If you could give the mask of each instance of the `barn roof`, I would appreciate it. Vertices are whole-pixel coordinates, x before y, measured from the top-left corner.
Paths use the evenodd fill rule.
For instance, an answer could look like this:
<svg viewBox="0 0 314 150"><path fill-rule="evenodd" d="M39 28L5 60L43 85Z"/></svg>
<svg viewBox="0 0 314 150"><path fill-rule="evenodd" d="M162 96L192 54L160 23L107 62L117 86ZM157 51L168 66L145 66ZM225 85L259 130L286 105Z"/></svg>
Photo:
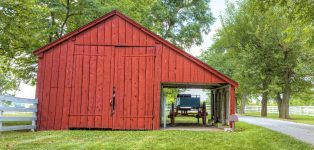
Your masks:
<svg viewBox="0 0 314 150"><path fill-rule="evenodd" d="M86 30L87 30L101 22L102 22L110 18L115 15L116 15L124 19L131 24L135 26L145 33L151 36L160 42L166 45L181 54L210 72L214 74L222 79L227 82L233 85L234 86L238 86L238 83L225 75L219 72L207 64L201 61L195 57L186 52L172 44L156 34L152 32L146 28L136 22L120 12L116 10L114 10L110 12L101 17L69 33L50 43L38 49L33 52L36 56L44 52L49 50L53 47L57 45Z"/></svg>

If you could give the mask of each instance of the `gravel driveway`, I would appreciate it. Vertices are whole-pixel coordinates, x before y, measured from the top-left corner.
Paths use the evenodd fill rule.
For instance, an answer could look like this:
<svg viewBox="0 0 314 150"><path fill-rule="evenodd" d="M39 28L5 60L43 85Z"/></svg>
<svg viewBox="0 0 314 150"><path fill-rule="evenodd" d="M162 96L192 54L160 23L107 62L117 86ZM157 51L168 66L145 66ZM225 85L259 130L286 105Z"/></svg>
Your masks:
<svg viewBox="0 0 314 150"><path fill-rule="evenodd" d="M239 116L239 120L245 122L256 125L260 126L276 131L280 132L284 134L289 135L307 143L314 145L314 125L309 125L300 123L288 122L290 121L276 120L267 118L255 117L243 116Z"/></svg>

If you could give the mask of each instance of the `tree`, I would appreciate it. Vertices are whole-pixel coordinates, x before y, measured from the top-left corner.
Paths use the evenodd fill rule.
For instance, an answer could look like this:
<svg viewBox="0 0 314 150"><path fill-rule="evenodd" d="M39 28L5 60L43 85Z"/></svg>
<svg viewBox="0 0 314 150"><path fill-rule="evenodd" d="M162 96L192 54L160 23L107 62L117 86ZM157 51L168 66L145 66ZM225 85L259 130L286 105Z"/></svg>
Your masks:
<svg viewBox="0 0 314 150"><path fill-rule="evenodd" d="M32 0L26 1L4 0L0 2L0 53L1 57L0 66L0 75L7 78L1 78L0 93L16 90L21 82L25 82L31 84L35 84L37 67L36 62L36 58L32 55L32 51L66 34L112 10L116 9L121 11L146 27L181 47L187 48L194 44L200 44L202 40L201 32L209 32L209 27L213 21L208 4L210 0L188 1L176 1L164 0L160 1L154 0L140 0L136 1L124 0L119 1L113 0L95 0L91 1L81 0L76 1L72 0ZM167 30L162 30L167 26Z"/></svg>
<svg viewBox="0 0 314 150"><path fill-rule="evenodd" d="M161 0L156 2L153 6L151 10L151 14L149 14L145 23L150 29L172 43L179 47L187 49L194 45L199 45L203 42L202 33L208 33L210 30L210 25L213 23L214 19L211 13L209 5L210 1L208 0L193 0L189 1L183 0L184 1L170 0Z"/></svg>
<svg viewBox="0 0 314 150"><path fill-rule="evenodd" d="M273 98L277 100L281 118L289 118L289 101L292 95L296 95L309 89L313 88L313 76L314 68L310 58L313 58L313 29L313 25L310 20L314 17L301 17L306 15L302 14L301 8L312 14L313 10L309 8L303 8L299 6L294 10L294 5L299 5L309 4L310 7L313 2L304 0L303 3L294 3L291 1L286 2L268 1L254 1L243 1L237 4L228 4L226 15L221 17L223 27L218 33L213 46L207 51L217 50L228 58L218 60L217 64L221 64L227 60L233 62L234 67L228 67L227 69L231 68L231 76L235 79L239 81L239 85L238 95L245 95L246 91L250 91L250 94L261 95L262 99L262 109L261 116L267 116L267 103L268 99ZM296 13L288 12L292 10Z"/></svg>
<svg viewBox="0 0 314 150"><path fill-rule="evenodd" d="M273 48L278 50L277 56L279 65L277 68L276 76L279 82L277 82L277 86L282 88L280 92L277 94L276 99L278 103L279 113L279 118L289 118L289 102L291 98L291 95L313 88L313 76L314 68L310 58L314 59L313 35L313 24L312 24L314 12L310 6L314 4L313 1L302 0L298 2L290 1L277 2L277 1L262 3L258 2L260 6L256 8L275 19L269 21L275 33L272 38L274 43Z"/></svg>

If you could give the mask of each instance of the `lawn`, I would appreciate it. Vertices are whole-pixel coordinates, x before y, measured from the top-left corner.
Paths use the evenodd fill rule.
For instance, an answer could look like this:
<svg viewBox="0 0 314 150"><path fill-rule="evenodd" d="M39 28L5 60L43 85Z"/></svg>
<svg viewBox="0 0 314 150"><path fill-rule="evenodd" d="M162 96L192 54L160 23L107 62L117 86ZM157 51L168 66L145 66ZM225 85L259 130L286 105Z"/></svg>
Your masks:
<svg viewBox="0 0 314 150"><path fill-rule="evenodd" d="M25 132L3 132L0 136L0 149L71 149L255 149L303 149L314 149L314 148L307 144L303 143L288 136L260 127L240 122L237 125L237 131L231 133L220 131L205 132L193 131L172 131L168 130L152 131L112 131L90 130L76 130L54 131Z"/></svg>
<svg viewBox="0 0 314 150"><path fill-rule="evenodd" d="M270 118L274 119L278 119L290 121L300 123L310 124L314 125L314 116L297 115L290 114L290 119L283 119L279 118L277 113L268 113L267 117ZM260 113L258 112L247 112L243 115L248 116L260 117Z"/></svg>

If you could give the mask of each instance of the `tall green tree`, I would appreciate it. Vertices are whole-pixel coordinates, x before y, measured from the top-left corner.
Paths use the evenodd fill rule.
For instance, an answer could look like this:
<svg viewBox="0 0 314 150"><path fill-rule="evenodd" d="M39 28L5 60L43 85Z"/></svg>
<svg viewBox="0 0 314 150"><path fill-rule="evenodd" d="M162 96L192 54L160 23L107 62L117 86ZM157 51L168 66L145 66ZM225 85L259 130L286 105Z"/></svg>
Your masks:
<svg viewBox="0 0 314 150"><path fill-rule="evenodd" d="M169 41L177 46L186 50L190 48L193 45L199 45L203 42L202 33L207 34L210 30L210 26L214 21L211 11L209 6L210 0L193 0L189 1L185 0L181 1L175 0L159 0L153 5L151 9L151 13L146 18L143 22L145 26L165 39ZM169 97L175 97L180 91L180 89L172 89L168 88L163 91Z"/></svg>
<svg viewBox="0 0 314 150"><path fill-rule="evenodd" d="M250 94L259 95L262 97L262 109L261 116L267 116L267 101L271 98L277 100L281 118L289 118L289 102L292 95L298 95L313 88L313 74L314 70L312 61L313 59L313 17L305 17L304 12L300 10L301 7L296 7L300 9L291 9L296 4L291 1L281 1L279 2L251 0L252 1L243 1L237 4L228 4L227 13L222 18L223 27L218 33L214 45L207 51L218 50L228 59L220 59L216 64L223 64L222 61L229 60L236 63L231 68L231 76L240 82L240 86L238 91L239 95L245 95L246 91L250 91ZM313 7L313 2L304 0L303 2ZM308 12L313 13L312 9L303 8ZM299 5L303 5L303 3L296 3Z"/></svg>
<svg viewBox="0 0 314 150"><path fill-rule="evenodd" d="M148 16L146 21L147 27L172 43L182 48L188 49L193 45L199 45L203 42L202 33L206 34L210 31L210 27L214 20L209 6L210 0L185 0L181 1L175 0L159 0L152 6L151 12Z"/></svg>

